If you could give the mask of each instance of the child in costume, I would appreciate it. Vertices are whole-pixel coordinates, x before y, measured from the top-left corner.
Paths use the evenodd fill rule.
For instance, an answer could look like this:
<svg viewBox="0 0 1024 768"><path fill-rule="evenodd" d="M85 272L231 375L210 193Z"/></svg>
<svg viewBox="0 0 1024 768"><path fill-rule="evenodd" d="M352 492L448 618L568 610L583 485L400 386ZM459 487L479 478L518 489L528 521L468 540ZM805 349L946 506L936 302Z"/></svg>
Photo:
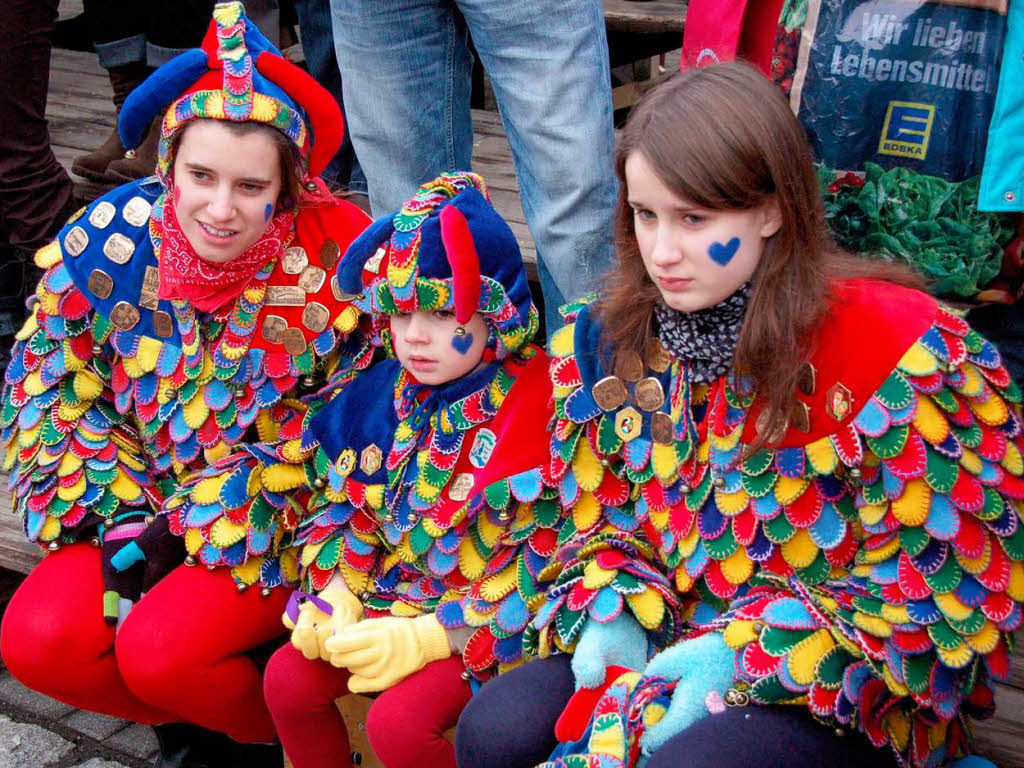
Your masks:
<svg viewBox="0 0 1024 768"><path fill-rule="evenodd" d="M263 701L261 673L246 652L279 636L279 615L298 577L296 551L287 547L302 504L272 510L257 523L232 521L188 530L164 508L187 475L254 439L273 440L300 433L308 396L322 387L334 366L348 371L367 360L352 334L359 315L329 277L341 254L370 221L357 208L331 198L316 176L338 147L342 129L339 107L307 74L285 60L246 18L239 2L218 5L202 47L169 61L128 98L118 124L125 146L134 146L155 117L164 113L157 176L112 190L78 213L36 258L43 270L32 315L20 332L6 376L1 422L15 503L29 537L50 552L18 589L4 615L0 645L6 666L25 684L77 707L149 724L189 721L244 742L273 742L276 734ZM166 758L184 759L187 744L169 742L182 728L157 729ZM231 766L230 756L192 755L190 759ZM261 492L271 494L274 478L266 477Z"/></svg>
<svg viewBox="0 0 1024 768"><path fill-rule="evenodd" d="M531 629L569 641L579 625L636 621L624 610L608 622L618 599L611 587L629 558L609 548L610 530L637 531L656 548L650 562L671 567L687 625L683 637L634 670L610 669L606 680L576 694L557 725L562 743L549 766L668 766L941 765L969 749L969 719L992 712L991 679L1005 679L1024 594L1024 462L1019 392L993 346L894 268L842 256L828 242L812 157L800 125L775 87L747 65L727 64L685 72L654 91L634 112L621 138L616 167L622 185L616 220L620 264L599 301L583 307L551 341L556 415L552 439L552 481L589 486L618 474L629 482L629 502L604 506L605 526L582 532L554 558L559 573ZM532 663L490 683L465 711L457 734L460 766L516 765L495 747L544 726L502 714L500 702L552 696L535 679L568 674L554 660Z"/></svg>
<svg viewBox="0 0 1024 768"><path fill-rule="evenodd" d="M350 753L346 728L333 700L349 692L382 692L372 705L366 726L371 745L388 768L417 765L454 766L454 751L442 733L453 726L470 695L470 676L519 663L522 631L531 617L525 600L540 593L538 573L555 549L560 508L542 479L551 402L546 354L528 344L539 326L515 236L490 203L481 177L459 172L428 181L399 211L378 220L352 245L339 264L337 282L371 318L374 342L386 357L348 381L309 421L305 435L252 450L252 457L232 468L210 467L185 506L197 509L216 498L228 520L253 517L248 498L229 489L251 487L255 477L290 471L313 495L294 541L300 545L308 599L293 602L285 618L292 640L270 658L264 682L265 697L286 752L296 768L346 765Z"/></svg>

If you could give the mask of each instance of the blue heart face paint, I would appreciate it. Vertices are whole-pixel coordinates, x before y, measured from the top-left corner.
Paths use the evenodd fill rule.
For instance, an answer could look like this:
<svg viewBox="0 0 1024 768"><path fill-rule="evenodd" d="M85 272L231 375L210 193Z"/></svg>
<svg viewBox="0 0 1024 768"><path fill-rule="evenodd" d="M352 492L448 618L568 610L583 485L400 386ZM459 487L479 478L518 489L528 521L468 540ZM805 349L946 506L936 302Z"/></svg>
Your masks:
<svg viewBox="0 0 1024 768"><path fill-rule="evenodd" d="M467 333L460 335L454 335L452 338L451 345L459 354L464 355L468 353L474 342L474 337L472 333Z"/></svg>
<svg viewBox="0 0 1024 768"><path fill-rule="evenodd" d="M708 249L708 255L714 262L722 266L726 265L731 261L738 251L741 244L740 238L734 236L726 243L713 242Z"/></svg>
<svg viewBox="0 0 1024 768"><path fill-rule="evenodd" d="M264 210L264 220L269 221L274 211L274 207L272 203L267 203Z"/></svg>

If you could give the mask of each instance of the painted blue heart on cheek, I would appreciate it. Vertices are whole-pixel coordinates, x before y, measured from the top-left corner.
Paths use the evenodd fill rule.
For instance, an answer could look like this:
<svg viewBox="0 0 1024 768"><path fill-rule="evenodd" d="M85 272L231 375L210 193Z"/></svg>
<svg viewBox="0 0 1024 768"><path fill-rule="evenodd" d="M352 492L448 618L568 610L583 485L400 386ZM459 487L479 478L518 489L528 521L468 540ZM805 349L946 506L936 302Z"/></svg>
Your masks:
<svg viewBox="0 0 1024 768"><path fill-rule="evenodd" d="M454 349L462 355L465 355L469 350L473 344L474 340L473 334L468 333L464 335L455 335L452 339L452 345Z"/></svg>
<svg viewBox="0 0 1024 768"><path fill-rule="evenodd" d="M731 261L738 251L741 241L739 237L734 237L724 244L717 242L712 243L708 249L708 253L711 259L716 263L722 266L726 265Z"/></svg>

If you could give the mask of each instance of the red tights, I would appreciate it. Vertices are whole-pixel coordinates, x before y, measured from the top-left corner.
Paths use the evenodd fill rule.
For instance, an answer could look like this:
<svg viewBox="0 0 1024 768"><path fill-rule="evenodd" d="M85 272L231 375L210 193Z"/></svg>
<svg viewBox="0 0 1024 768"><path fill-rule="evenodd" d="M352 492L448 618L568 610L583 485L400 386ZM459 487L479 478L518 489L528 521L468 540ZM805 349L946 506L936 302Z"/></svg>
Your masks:
<svg viewBox="0 0 1024 768"><path fill-rule="evenodd" d="M404 768L409 767L456 768L454 748L442 734L455 725L471 694L469 684L460 677L464 665L459 657L432 663L380 694L371 705L366 723L367 736L377 757L386 768ZM341 715L333 703L335 699L347 693L348 670L336 668L323 661L309 661L289 643L273 655L267 667L264 682L265 696L285 751L296 768L351 768L348 734Z"/></svg>
<svg viewBox="0 0 1024 768"><path fill-rule="evenodd" d="M99 549L83 543L69 546L48 555L28 576L9 602L0 630L0 652L11 673L26 685L76 707L149 724L183 720L224 733L241 742L273 742L274 727L262 697L261 674L256 664L243 653L282 634L281 615L288 597L288 590L278 589L265 599L254 589L239 595L228 572L181 566L169 574L135 606L117 633L102 620L102 584Z"/></svg>

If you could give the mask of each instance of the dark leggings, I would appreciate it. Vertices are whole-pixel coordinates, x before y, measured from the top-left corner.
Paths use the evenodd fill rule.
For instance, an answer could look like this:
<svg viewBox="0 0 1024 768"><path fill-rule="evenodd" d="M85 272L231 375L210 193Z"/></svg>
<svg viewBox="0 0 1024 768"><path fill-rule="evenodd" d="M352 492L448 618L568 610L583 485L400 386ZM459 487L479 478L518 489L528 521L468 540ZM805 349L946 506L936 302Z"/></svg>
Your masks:
<svg viewBox="0 0 1024 768"><path fill-rule="evenodd" d="M897 765L890 751L874 749L861 734L836 735L834 730L815 721L805 708L749 706L706 717L665 744L650 758L646 768L749 768L797 768L804 765L827 765L831 768L893 768ZM554 725L573 692L573 678L567 657L558 657L529 663L484 685L465 709L459 721L456 736L457 763L460 768L530 768L547 759L555 746Z"/></svg>
<svg viewBox="0 0 1024 768"><path fill-rule="evenodd" d="M554 725L574 691L574 681L568 656L557 656L547 659L528 663L485 684L469 702L458 722L455 741L457 765L461 768L531 768L546 759L555 747Z"/></svg>

